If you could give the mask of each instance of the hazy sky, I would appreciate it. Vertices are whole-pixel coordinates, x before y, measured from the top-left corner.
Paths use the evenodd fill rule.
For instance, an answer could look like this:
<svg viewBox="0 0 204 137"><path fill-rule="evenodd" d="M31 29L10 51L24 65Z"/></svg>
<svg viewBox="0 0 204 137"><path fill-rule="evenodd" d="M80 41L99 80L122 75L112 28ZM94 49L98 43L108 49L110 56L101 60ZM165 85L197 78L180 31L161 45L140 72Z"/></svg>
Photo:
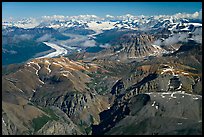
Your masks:
<svg viewBox="0 0 204 137"><path fill-rule="evenodd" d="M103 17L108 14L113 16L120 15L130 14L135 15L162 15L166 14L170 15L181 12L182 13L193 13L197 11L200 11L202 7L202 2L3 2L2 5L2 15L3 19L7 19L10 17L15 18L38 17L52 15L61 15L68 16L90 14L96 15L102 17Z"/></svg>

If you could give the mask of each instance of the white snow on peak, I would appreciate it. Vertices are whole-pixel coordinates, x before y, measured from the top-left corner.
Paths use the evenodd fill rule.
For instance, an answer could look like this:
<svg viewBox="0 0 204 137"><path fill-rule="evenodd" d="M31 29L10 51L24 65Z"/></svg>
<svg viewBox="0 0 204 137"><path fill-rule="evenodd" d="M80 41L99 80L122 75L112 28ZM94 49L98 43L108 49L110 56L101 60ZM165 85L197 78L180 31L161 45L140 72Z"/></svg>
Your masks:
<svg viewBox="0 0 204 137"><path fill-rule="evenodd" d="M202 9L201 11L193 13L193 14L182 13L178 13L173 15L164 15L146 16L142 15L138 16L129 14L117 16L115 16L108 14L104 17L99 17L95 15L84 15L70 16L58 15L44 16L36 18L26 18L18 20L4 19L2 19L2 26L5 27L15 26L17 27L24 28L47 27L57 29L61 27L65 27L66 28L68 27L85 26L90 23L92 24L90 25L95 25L91 22L93 22L101 25L98 26L99 30L110 29L112 29L114 24L115 25L114 27L124 28L135 29L137 25L147 25L145 24L157 21L155 22L161 22L159 23L166 22L161 26L165 26L167 22L174 26L168 29L172 29L176 26L174 22L179 22L181 18L184 21L188 22L190 18L191 19L197 19L202 20ZM191 24L195 26L195 27L202 26L202 23L188 23L185 25L189 25ZM106 22L110 23L110 26L107 26L104 29L104 23L107 25ZM94 26L91 28L88 27L88 29L98 30L98 29Z"/></svg>
<svg viewBox="0 0 204 137"><path fill-rule="evenodd" d="M116 23L112 22L109 22L107 21L99 23L93 21L89 23L87 23L89 29L91 29L95 31L96 32L100 33L104 30L108 30L114 28L114 24Z"/></svg>

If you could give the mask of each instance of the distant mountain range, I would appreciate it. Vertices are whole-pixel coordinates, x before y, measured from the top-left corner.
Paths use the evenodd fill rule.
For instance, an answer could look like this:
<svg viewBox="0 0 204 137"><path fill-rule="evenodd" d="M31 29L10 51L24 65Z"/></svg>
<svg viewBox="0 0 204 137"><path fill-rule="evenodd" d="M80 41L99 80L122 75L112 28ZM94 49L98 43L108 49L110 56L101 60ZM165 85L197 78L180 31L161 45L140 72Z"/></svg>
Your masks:
<svg viewBox="0 0 204 137"><path fill-rule="evenodd" d="M130 29L143 29L147 27L149 28L168 27L165 25L172 24L169 26L174 26L178 24L175 24L179 22L186 23L193 22L202 23L202 11L198 12L196 12L192 14L179 13L174 15L167 15L145 16L135 16L128 14L121 16L114 16L108 15L104 18L99 17L95 15L90 15L68 16L57 15L49 16L44 16L40 18L28 18L20 20L11 21L7 20L3 20L2 22L2 26L5 27L9 27L14 26L22 28L38 28L45 27L58 29L61 28L79 27L81 28L90 29L96 31L102 30L117 29L123 28Z"/></svg>

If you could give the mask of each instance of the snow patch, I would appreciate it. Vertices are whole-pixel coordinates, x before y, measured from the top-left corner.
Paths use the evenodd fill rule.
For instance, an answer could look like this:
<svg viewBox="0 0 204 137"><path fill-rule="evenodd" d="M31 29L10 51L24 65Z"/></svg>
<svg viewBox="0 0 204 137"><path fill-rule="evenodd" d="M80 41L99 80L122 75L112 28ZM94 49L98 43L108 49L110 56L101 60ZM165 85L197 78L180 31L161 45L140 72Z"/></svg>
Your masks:
<svg viewBox="0 0 204 137"><path fill-rule="evenodd" d="M51 64L50 63L48 60L45 60L45 63Z"/></svg>
<svg viewBox="0 0 204 137"><path fill-rule="evenodd" d="M181 73L184 75L189 75L189 73L183 72Z"/></svg>
<svg viewBox="0 0 204 137"><path fill-rule="evenodd" d="M181 89L182 87L182 83L180 83L180 85L177 90Z"/></svg>
<svg viewBox="0 0 204 137"><path fill-rule="evenodd" d="M184 23L185 26L194 25L196 27L202 27L202 24L200 23Z"/></svg>
<svg viewBox="0 0 204 137"><path fill-rule="evenodd" d="M165 98L165 96L161 94L161 97L164 98Z"/></svg>
<svg viewBox="0 0 204 137"><path fill-rule="evenodd" d="M163 49L159 46L155 45L152 44L153 47L158 50L162 50Z"/></svg>
<svg viewBox="0 0 204 137"><path fill-rule="evenodd" d="M199 98L198 97L194 97L193 100L198 100Z"/></svg>
<svg viewBox="0 0 204 137"><path fill-rule="evenodd" d="M74 77L70 71L62 71L60 73L64 73L62 74L63 76L68 77L70 75L70 76ZM68 74L65 74L65 73L68 73ZM70 74L68 75L68 74Z"/></svg>
<svg viewBox="0 0 204 137"><path fill-rule="evenodd" d="M155 105L156 101L154 101L152 105L152 107Z"/></svg>
<svg viewBox="0 0 204 137"><path fill-rule="evenodd" d="M49 74L51 71L50 66L50 63L46 69L47 69Z"/></svg>
<svg viewBox="0 0 204 137"><path fill-rule="evenodd" d="M176 98L177 97L173 96L174 95L174 91L171 95L172 98Z"/></svg>
<svg viewBox="0 0 204 137"><path fill-rule="evenodd" d="M46 84L41 80L39 78L39 82L43 84Z"/></svg>
<svg viewBox="0 0 204 137"><path fill-rule="evenodd" d="M177 123L178 125L182 125L182 123Z"/></svg>
<svg viewBox="0 0 204 137"><path fill-rule="evenodd" d="M55 65L59 65L57 66L63 67L63 66L57 63L53 62L52 64ZM63 62L58 62L61 63Z"/></svg>
<svg viewBox="0 0 204 137"><path fill-rule="evenodd" d="M167 72L171 72L173 76L178 76L177 73L176 75L174 71L176 70L172 67L174 66L169 66L169 68L164 68L161 73L162 74Z"/></svg>
<svg viewBox="0 0 204 137"><path fill-rule="evenodd" d="M2 121L5 126L7 126L3 118L2 116Z"/></svg>
<svg viewBox="0 0 204 137"><path fill-rule="evenodd" d="M38 77L38 73L41 68L38 63L36 63L32 61L28 63L30 67L30 64L35 64L38 68L37 70L36 68L32 66L33 69L37 71L35 72Z"/></svg>

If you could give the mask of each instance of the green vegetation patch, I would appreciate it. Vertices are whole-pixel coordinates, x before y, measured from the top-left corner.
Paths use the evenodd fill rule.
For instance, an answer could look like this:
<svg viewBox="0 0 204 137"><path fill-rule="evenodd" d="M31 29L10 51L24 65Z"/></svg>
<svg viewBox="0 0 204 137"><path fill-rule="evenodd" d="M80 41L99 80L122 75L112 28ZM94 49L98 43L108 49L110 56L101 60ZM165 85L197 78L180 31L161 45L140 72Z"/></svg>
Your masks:
<svg viewBox="0 0 204 137"><path fill-rule="evenodd" d="M42 115L42 116L35 118L32 120L32 127L33 127L35 132L39 130L50 120L51 120L51 118L45 115Z"/></svg>
<svg viewBox="0 0 204 137"><path fill-rule="evenodd" d="M49 115L47 116L48 115L43 115L39 117L33 119L32 122L32 127L33 127L35 132L39 130L49 121L55 120L55 121L59 120L59 118L54 112L52 109L44 107L41 108L37 107Z"/></svg>

